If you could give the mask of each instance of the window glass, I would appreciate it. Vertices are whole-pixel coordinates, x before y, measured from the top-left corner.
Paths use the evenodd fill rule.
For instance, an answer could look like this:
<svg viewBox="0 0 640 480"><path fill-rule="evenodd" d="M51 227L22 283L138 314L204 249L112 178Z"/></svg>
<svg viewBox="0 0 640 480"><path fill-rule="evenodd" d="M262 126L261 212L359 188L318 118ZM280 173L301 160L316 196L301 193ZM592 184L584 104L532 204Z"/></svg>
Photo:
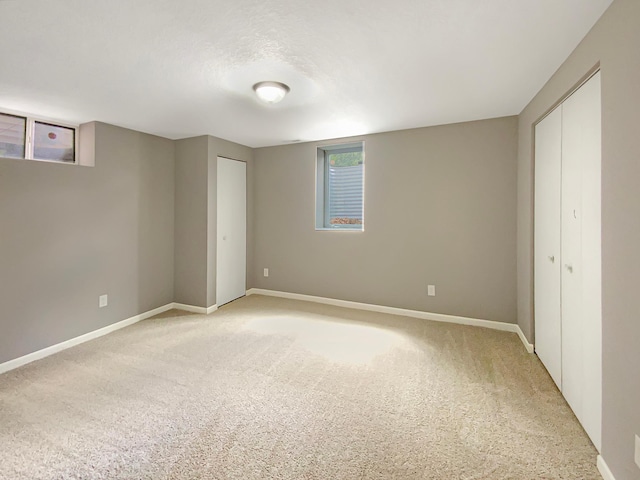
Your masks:
<svg viewBox="0 0 640 480"><path fill-rule="evenodd" d="M66 162L75 162L75 129L58 126L36 121L34 132L34 158L36 159Z"/></svg>
<svg viewBox="0 0 640 480"><path fill-rule="evenodd" d="M353 151L355 152L335 153L327 152L328 162L328 223L327 227L342 226L347 229L351 225L362 225L363 221L363 164L362 151Z"/></svg>
<svg viewBox="0 0 640 480"><path fill-rule="evenodd" d="M316 217L316 229L357 230L363 231L364 199L364 146L362 142L356 143L318 147L317 152Z"/></svg>
<svg viewBox="0 0 640 480"><path fill-rule="evenodd" d="M25 146L26 118L22 117L4 114L0 114L0 157L11 158L25 158Z"/></svg>

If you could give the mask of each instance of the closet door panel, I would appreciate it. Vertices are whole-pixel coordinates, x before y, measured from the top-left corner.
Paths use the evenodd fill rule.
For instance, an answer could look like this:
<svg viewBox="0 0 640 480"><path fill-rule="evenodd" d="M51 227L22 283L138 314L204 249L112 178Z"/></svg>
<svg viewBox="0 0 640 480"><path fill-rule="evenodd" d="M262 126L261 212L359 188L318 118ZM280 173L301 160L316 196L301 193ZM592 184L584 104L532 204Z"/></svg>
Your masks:
<svg viewBox="0 0 640 480"><path fill-rule="evenodd" d="M534 261L535 349L537 354L558 387L561 388L562 377L561 348L561 264L560 252L561 240L561 173L562 135L562 108L558 108L536 125L535 134L535 233L534 243L535 257Z"/></svg>
<svg viewBox="0 0 640 480"><path fill-rule="evenodd" d="M583 413L585 428L591 437L596 447L600 452L602 397L602 321L601 222L601 81L599 73L582 88L586 88L585 95L588 99L588 112L585 118L583 147L586 151L583 164L582 207L583 213L582 230L583 296L582 300L585 327L583 339L584 357L584 370Z"/></svg>
<svg viewBox="0 0 640 480"><path fill-rule="evenodd" d="M216 304L221 306L246 294L246 166L244 162L218 157L217 162L217 240L216 263Z"/></svg>
<svg viewBox="0 0 640 480"><path fill-rule="evenodd" d="M563 103L562 194L562 320L563 394L599 451L601 438L601 408L602 388L601 345L602 341L601 314L601 188L601 119L600 74L597 74Z"/></svg>
<svg viewBox="0 0 640 480"><path fill-rule="evenodd" d="M569 404L579 419L582 408L583 333L582 310L582 273L581 256L582 231L581 220L582 216L581 205L581 160L579 144L580 132L579 124L580 106L577 102L573 106L568 100L562 105L563 113L562 174L562 247L561 251L562 263L562 370L563 378L562 391Z"/></svg>

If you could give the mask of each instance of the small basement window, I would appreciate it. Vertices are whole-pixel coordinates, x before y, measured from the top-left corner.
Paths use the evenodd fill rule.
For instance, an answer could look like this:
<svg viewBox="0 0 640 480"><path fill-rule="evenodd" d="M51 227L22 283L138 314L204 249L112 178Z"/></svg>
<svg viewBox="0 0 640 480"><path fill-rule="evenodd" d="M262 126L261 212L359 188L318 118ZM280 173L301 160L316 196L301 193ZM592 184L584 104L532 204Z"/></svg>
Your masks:
<svg viewBox="0 0 640 480"><path fill-rule="evenodd" d="M26 132L27 118L0 113L0 156L7 158L25 158Z"/></svg>
<svg viewBox="0 0 640 480"><path fill-rule="evenodd" d="M78 127L37 119L32 117L0 112L0 157L9 158L17 158L56 162L72 164L77 163Z"/></svg>
<svg viewBox="0 0 640 480"><path fill-rule="evenodd" d="M364 230L364 146L363 142L356 143L317 147L316 188L316 230Z"/></svg>

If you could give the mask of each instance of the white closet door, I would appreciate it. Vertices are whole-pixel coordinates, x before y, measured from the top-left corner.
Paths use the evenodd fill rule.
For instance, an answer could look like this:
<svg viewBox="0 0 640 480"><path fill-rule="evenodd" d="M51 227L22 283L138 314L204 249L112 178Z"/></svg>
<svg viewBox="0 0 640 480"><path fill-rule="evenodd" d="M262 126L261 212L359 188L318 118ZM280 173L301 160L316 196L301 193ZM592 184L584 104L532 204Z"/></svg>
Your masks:
<svg viewBox="0 0 640 480"><path fill-rule="evenodd" d="M584 354L583 413L585 428L597 449L601 449L602 403L602 256L601 249L602 233L601 210L601 79L599 72L583 87L588 106L585 107L587 118L583 119L583 138L582 147L587 153L583 157L582 180L582 208L583 212L582 225L582 244L583 294L582 298L584 330L583 343Z"/></svg>
<svg viewBox="0 0 640 480"><path fill-rule="evenodd" d="M562 108L558 107L537 125L535 131L535 230L534 246L535 250L534 270L535 274L534 290L535 320L535 350L558 387L562 389L561 308L561 193L562 136Z"/></svg>
<svg viewBox="0 0 640 480"><path fill-rule="evenodd" d="M581 200L581 159L576 143L576 134L579 130L579 123L575 117L579 108L563 105L564 121L562 126L570 132L567 136L563 136L562 195L562 318L563 394L579 419L582 408L582 375L583 353L582 338L583 334L582 311L582 270L581 259L582 255Z"/></svg>
<svg viewBox="0 0 640 480"><path fill-rule="evenodd" d="M601 119L600 74L598 73L563 103L562 196L562 374L563 394L598 450L601 443L602 368L601 261Z"/></svg>
<svg viewBox="0 0 640 480"><path fill-rule="evenodd" d="M217 161L217 244L216 304L220 306L245 295L246 291L246 163L219 157Z"/></svg>

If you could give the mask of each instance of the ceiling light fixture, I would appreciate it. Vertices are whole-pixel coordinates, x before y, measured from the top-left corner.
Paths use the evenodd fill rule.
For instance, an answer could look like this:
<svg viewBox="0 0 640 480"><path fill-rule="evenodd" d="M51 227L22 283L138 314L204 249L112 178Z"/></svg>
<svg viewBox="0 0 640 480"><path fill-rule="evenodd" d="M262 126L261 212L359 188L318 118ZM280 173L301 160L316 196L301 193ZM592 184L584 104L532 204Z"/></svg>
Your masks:
<svg viewBox="0 0 640 480"><path fill-rule="evenodd" d="M265 81L254 84L253 89L259 98L263 101L271 104L280 102L290 90L288 86L282 83L273 81Z"/></svg>

